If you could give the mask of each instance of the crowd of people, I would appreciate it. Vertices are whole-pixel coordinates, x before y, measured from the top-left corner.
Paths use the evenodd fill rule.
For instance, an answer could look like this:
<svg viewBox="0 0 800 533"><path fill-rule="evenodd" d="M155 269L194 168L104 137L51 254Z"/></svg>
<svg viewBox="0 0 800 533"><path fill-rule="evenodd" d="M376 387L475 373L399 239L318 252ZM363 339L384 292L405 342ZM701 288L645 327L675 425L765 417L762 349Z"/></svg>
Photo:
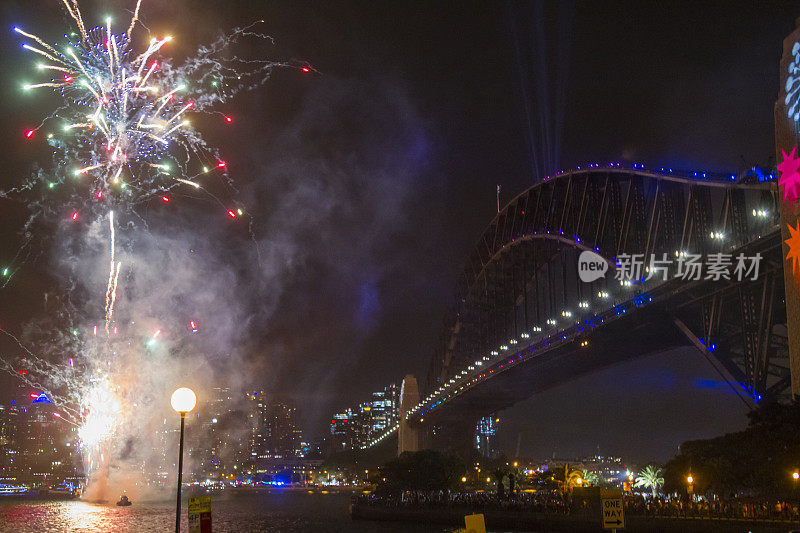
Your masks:
<svg viewBox="0 0 800 533"><path fill-rule="evenodd" d="M750 498L735 498L726 500L718 499L689 499L657 497L653 498L635 495L626 498L626 511L633 514L657 517L716 518L754 520L800 520L800 503L777 499L768 501Z"/></svg>
<svg viewBox="0 0 800 533"><path fill-rule="evenodd" d="M461 491L409 492L394 496L374 494L360 495L357 502L372 506L397 507L409 507L429 509L444 508L463 508L475 512L499 510L569 515L585 515L599 512L595 507L599 505L599 498L566 494L556 491L539 490L535 492L519 492L501 497L493 493ZM749 498L735 498L727 500L680 496L663 496L653 497L649 495L629 494L624 497L625 515L671 518L766 520L800 521L800 503L777 499L769 501Z"/></svg>
<svg viewBox="0 0 800 533"><path fill-rule="evenodd" d="M463 507L473 509L491 509L528 510L537 512L566 514L569 510L566 500L559 493L541 491L533 493L518 493L508 497L500 498L494 493L465 491L459 492L435 491L437 492L407 492L397 496L380 495L376 494L360 495L359 501L368 505L400 507L436 508L451 507Z"/></svg>

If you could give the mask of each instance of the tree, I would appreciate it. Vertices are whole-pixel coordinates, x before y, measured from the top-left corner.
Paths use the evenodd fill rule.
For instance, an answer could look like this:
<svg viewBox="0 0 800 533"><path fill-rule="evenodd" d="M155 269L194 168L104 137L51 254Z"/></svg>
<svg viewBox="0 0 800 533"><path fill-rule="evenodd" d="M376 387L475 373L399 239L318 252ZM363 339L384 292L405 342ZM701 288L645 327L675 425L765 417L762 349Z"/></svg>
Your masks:
<svg viewBox="0 0 800 533"><path fill-rule="evenodd" d="M781 498L792 494L794 482L790 474L800 466L800 439L796 438L800 431L800 402L789 404L764 403L756 410L748 414L750 421L746 429L714 438L684 442L680 447L680 452L664 466L664 491L686 491L688 474L693 474L693 492L700 494L710 491L724 498L734 494L743 494L768 498Z"/></svg>
<svg viewBox="0 0 800 533"><path fill-rule="evenodd" d="M557 470L553 477L553 478L558 484L564 494L570 494L573 488L582 484L584 480L583 475L583 471L572 467L567 462L564 466L563 470Z"/></svg>
<svg viewBox="0 0 800 533"><path fill-rule="evenodd" d="M378 472L373 479L377 486L376 491L380 493L399 494L405 491L435 491L459 488L461 478L465 472L465 467L456 456L431 450L422 450L417 452L405 452L398 457L379 467Z"/></svg>
<svg viewBox="0 0 800 533"><path fill-rule="evenodd" d="M586 483L586 484L591 486L595 486L599 485L599 477L596 473L583 469L582 471L583 475L583 479Z"/></svg>
<svg viewBox="0 0 800 533"><path fill-rule="evenodd" d="M512 497L515 493L520 475L519 469L515 468L508 473L509 483L509 493Z"/></svg>
<svg viewBox="0 0 800 533"><path fill-rule="evenodd" d="M652 492L653 499L657 496L658 488L664 484L664 478L662 474L662 469L656 467L652 465L647 465L636 478L634 484L636 487L645 488L649 488Z"/></svg>
<svg viewBox="0 0 800 533"><path fill-rule="evenodd" d="M504 486L503 481L508 472L506 468L501 466L497 466L493 471L492 476L496 482L497 492L497 496L500 500L504 498Z"/></svg>

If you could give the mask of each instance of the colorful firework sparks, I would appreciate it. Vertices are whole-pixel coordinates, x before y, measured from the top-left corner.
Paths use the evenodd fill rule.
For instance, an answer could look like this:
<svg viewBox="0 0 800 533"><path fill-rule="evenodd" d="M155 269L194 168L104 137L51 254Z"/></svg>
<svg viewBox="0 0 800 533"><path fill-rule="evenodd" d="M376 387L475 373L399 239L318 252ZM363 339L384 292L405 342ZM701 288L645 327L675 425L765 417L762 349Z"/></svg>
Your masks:
<svg viewBox="0 0 800 533"><path fill-rule="evenodd" d="M124 418L125 394L120 387L121 379L110 370L111 337L118 332L112 321L122 263L115 256L116 241L115 212L119 219L145 200L158 197L165 205L172 200L166 191L185 186L208 195L220 206L220 214L234 219L243 214L242 206L218 198L204 186L203 176L214 171L227 177L228 165L215 148L209 145L192 122L194 116L203 112L219 118L226 126L234 121L233 117L212 108L241 91L258 87L267 80L275 67L290 65L262 59L239 58L229 49L244 38L272 42L254 28L264 20L233 30L204 47L178 67L163 55L173 38L169 35L151 36L143 50L136 47L141 0L137 0L134 13L124 32L115 32L110 18L102 25L87 30L77 0L61 0L77 31L65 35L66 42L52 43L21 28L13 29L26 40L22 47L36 56L38 73L45 78L23 86L26 91L42 89L59 94L62 102L44 117L39 125L24 132L25 138L34 141L41 138L52 147L56 162L51 173L41 172L20 186L0 192L0 197L29 194L39 186L46 192L62 186L70 192L51 201L67 203L61 211L65 219L78 223L108 217L110 233L110 266L105 295L105 348L72 352L65 370L30 352L18 338L1 329L26 351L26 366L35 373L30 378L19 370L20 380L47 392L60 409L59 419L76 426L91 469L97 468L103 460L102 447ZM52 390L75 385L73 377L78 356L83 358L80 367L89 372L81 386L61 396ZM0 358L0 370L15 373L13 366ZM50 387L43 387L34 375L47 375ZM16 266L2 270L5 285ZM152 345L162 330L156 330L148 344ZM309 66L299 65L300 71L309 72ZM197 332L195 321L191 322L191 332ZM95 324L92 337L99 331ZM59 210L47 209L49 215Z"/></svg>
<svg viewBox="0 0 800 533"><path fill-rule="evenodd" d="M253 28L262 21L235 30L207 46L203 46L181 66L175 68L163 52L173 38L168 35L151 37L144 51L136 51L132 34L137 25L141 0L137 2L133 17L125 33L115 33L110 18L103 25L87 30L76 0L61 0L78 29L63 44L53 43L17 27L13 29L27 40L23 47L37 57L37 69L46 79L24 85L25 90L43 89L54 91L62 97L62 104L42 121L40 125L25 132L25 137L31 140L42 127L52 132L45 136L63 166L69 169L61 179L78 178L78 187L101 199L110 197L112 204L129 204L153 196L163 196L163 191L180 184L203 188L197 180L210 171L227 172L227 166L214 148L209 146L192 123L192 114L203 113L219 115L226 124L233 122L233 117L211 109L214 104L225 101L239 91L256 87L267 79L274 68L286 64L265 60L240 58L223 53L243 38L270 39Z"/></svg>

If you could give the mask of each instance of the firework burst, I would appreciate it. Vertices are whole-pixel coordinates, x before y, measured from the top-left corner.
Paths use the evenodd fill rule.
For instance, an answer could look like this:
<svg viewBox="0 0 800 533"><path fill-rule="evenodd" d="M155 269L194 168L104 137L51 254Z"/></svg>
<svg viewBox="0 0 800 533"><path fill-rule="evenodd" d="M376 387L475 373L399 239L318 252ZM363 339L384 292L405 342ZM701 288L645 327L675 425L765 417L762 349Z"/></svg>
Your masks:
<svg viewBox="0 0 800 533"><path fill-rule="evenodd" d="M203 193L219 204L221 212L234 219L243 215L242 207L220 199L204 187L204 175L215 172L227 177L227 163L204 139L192 120L199 112L221 117L220 123L229 125L234 119L212 108L240 91L260 86L277 66L291 66L267 60L237 58L230 48L244 38L271 41L254 28L263 21L236 29L204 47L178 67L164 54L173 38L168 36L137 35L141 0L137 1L132 17L124 32L115 31L110 20L88 30L76 0L61 0L76 28L61 42L50 42L21 28L13 28L25 40L23 47L35 56L39 80L23 85L26 91L42 90L55 92L62 102L44 116L39 126L25 131L25 137L35 141L43 131L56 159L52 172L40 172L21 185L1 192L0 197L26 197L39 188L45 193L57 188L69 191L51 199L28 202L38 208L26 226L26 231L35 218L66 211L71 222L108 221L109 270L105 296L105 328L92 327L92 336L75 349L76 340L70 338L69 356L69 366L51 363L48 356L37 357L14 336L4 331L26 351L26 364L33 374L21 373L6 361L0 360L0 369L13 373L29 384L46 390L62 408L61 419L77 427L89 469L102 468L104 443L114 436L132 403L128 399L131 378L116 371L110 360L120 342L113 314L122 263L117 257L115 220L133 212L136 206L156 196L169 203L167 192L178 186ZM47 376L51 387L43 387L38 376ZM59 394L67 383L73 391ZM296 65L303 72L309 72L308 65ZM139 37L146 45L137 49ZM59 201L65 208L52 207Z"/></svg>

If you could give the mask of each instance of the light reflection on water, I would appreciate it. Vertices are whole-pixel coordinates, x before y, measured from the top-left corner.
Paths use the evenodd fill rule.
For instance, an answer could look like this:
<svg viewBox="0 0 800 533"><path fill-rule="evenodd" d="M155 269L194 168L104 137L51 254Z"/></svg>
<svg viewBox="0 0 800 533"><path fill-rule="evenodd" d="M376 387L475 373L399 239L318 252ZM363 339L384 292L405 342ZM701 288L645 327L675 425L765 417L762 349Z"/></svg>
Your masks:
<svg viewBox="0 0 800 533"><path fill-rule="evenodd" d="M351 521L348 511L350 494L334 493L276 492L249 494L233 497L227 495L213 498L213 532L218 533L251 532L284 532L288 533L349 532L359 533L376 532L418 533L443 531L443 529L430 526L382 522ZM174 530L175 502L135 502L131 507L117 507L114 503L100 504L77 501L62 501L0 500L0 533L93 533L108 532L131 533L164 532ZM182 531L188 531L185 500L182 509Z"/></svg>

